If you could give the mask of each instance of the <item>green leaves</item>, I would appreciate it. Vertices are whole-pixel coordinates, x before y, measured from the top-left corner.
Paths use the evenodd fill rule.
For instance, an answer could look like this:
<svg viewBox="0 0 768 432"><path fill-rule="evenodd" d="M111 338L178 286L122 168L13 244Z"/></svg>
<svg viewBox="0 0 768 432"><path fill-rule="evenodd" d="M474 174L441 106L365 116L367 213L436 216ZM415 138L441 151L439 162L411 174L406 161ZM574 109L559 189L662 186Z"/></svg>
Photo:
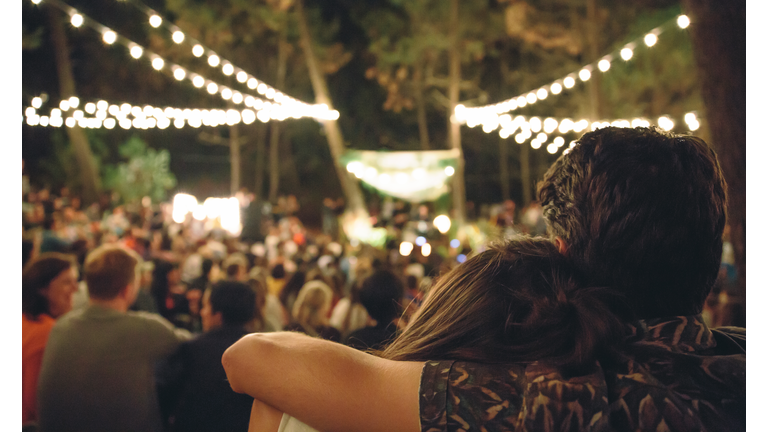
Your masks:
<svg viewBox="0 0 768 432"><path fill-rule="evenodd" d="M155 203L165 200L167 192L176 186L176 177L169 171L170 156L168 150L164 149L158 151L148 147L142 139L134 135L119 147L119 154L129 160L114 166L106 166L104 170L104 186L120 194L123 202L135 202L146 196L150 196Z"/></svg>

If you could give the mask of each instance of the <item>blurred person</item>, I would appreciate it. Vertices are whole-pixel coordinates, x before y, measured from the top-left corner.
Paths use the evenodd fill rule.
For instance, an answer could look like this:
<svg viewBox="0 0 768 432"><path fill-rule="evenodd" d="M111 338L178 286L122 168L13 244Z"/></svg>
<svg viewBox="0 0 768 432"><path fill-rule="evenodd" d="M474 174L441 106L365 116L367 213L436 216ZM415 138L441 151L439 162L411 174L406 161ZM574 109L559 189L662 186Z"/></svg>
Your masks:
<svg viewBox="0 0 768 432"><path fill-rule="evenodd" d="M43 359L38 388L39 431L101 432L110 430L131 431L162 431L162 425L156 392L154 371L156 362L173 353L180 343L190 337L188 332L174 328L170 322L154 314L127 311L137 295L141 260L135 252L116 245L104 245L91 252L86 259L84 272L90 298L90 305L83 310L74 311L59 319L51 331Z"/></svg>
<svg viewBox="0 0 768 432"><path fill-rule="evenodd" d="M59 213L51 213L44 218L43 225L43 231L41 244L39 249L40 253L53 252L65 253L69 252L71 244L59 236L58 232L61 227L60 217Z"/></svg>
<svg viewBox="0 0 768 432"><path fill-rule="evenodd" d="M316 428L339 430L520 430L746 430L746 331L742 328L708 328L700 313L718 272L727 205L725 181L714 151L698 137L669 134L654 128L605 128L587 133L548 170L538 188L551 243L575 270L582 284L548 303L562 305L533 322L542 326L551 317L573 317L572 312L595 305L578 297L602 291L608 311L590 314L589 325L554 325L555 333L576 331L571 341L605 342L605 353L578 350L579 368L568 367L561 359L533 356L530 364L508 354L497 364L485 358L443 362L439 353L427 361L391 361L369 356L360 357L334 344L283 333L244 337L224 353L223 361L234 390L241 391ZM607 330L621 330L619 340L583 337L594 333L595 325L613 314L620 319L621 325L604 325ZM575 347L572 343L561 346L548 337L537 337L529 347L545 350ZM473 302L450 302L446 310L472 308ZM439 340L431 331L420 335L426 347ZM264 391L272 388L269 375L282 379L281 391ZM492 327L501 330L516 319L498 321ZM502 288L521 281L503 277ZM334 381L334 392L316 386ZM312 363L312 380L301 374ZM281 367L258 368L262 362ZM500 268L492 265L483 268L490 272ZM459 286L473 282L467 277ZM295 394L306 396L294 401ZM598 291L589 287L608 287Z"/></svg>
<svg viewBox="0 0 768 432"><path fill-rule="evenodd" d="M293 306L292 313L292 322L287 325L284 330L304 333L312 337L316 337L335 342L341 342L341 333L336 329L329 325L327 317L330 310L332 297L332 289L322 281L314 280L306 283L302 288Z"/></svg>
<svg viewBox="0 0 768 432"><path fill-rule="evenodd" d="M226 274L226 279L228 280L243 281L247 279L249 269L248 266L248 261L245 255L239 252L236 252L229 255L222 263L222 268Z"/></svg>
<svg viewBox="0 0 768 432"><path fill-rule="evenodd" d="M54 252L49 252L41 255L27 264L22 272L22 400L23 424L37 421L36 389L44 352L51 331L57 319L72 309L72 298L77 289L78 274L76 263L72 257Z"/></svg>
<svg viewBox="0 0 768 432"><path fill-rule="evenodd" d="M269 292L274 295L278 296L282 290L286 282L286 271L283 263L277 263L272 267L269 278L267 280Z"/></svg>
<svg viewBox="0 0 768 432"><path fill-rule="evenodd" d="M160 315L172 323L177 327L181 328L190 329L192 322L189 301L186 296L186 290L180 279L180 272L178 266L175 262L170 262L159 259L155 259L152 277L152 281L150 291L154 299Z"/></svg>
<svg viewBox="0 0 768 432"><path fill-rule="evenodd" d="M265 331L280 331L289 321L289 315L278 297L269 292L267 285L267 272L266 268L258 266L254 266L249 273L249 282L253 288L253 280L258 281L259 286L257 292L262 288L267 291L264 294L264 305L262 309L262 313L265 324Z"/></svg>
<svg viewBox="0 0 768 432"><path fill-rule="evenodd" d="M402 312L402 302L404 294L403 282L392 272L385 270L378 270L363 281L360 292L360 302L365 308L369 316L374 320L373 324L357 330L348 335L344 343L349 346L359 350L377 350L381 349L394 339L398 331L398 320Z"/></svg>
<svg viewBox="0 0 768 432"><path fill-rule="evenodd" d="M246 328L257 313L257 295L247 284L237 281L219 281L203 295L202 321L204 333L182 344L165 366L165 394L172 399L170 430L187 432L230 431L247 431L253 398L233 392L226 380L226 375L221 362L221 357L226 349L243 336L250 333Z"/></svg>

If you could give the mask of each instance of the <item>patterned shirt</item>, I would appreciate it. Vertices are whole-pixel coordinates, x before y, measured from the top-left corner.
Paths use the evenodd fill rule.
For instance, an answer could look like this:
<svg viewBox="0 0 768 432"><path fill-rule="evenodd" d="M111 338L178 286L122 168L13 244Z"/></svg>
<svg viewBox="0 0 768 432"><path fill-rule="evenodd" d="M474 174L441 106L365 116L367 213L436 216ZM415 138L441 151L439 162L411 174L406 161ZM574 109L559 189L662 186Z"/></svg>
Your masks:
<svg viewBox="0 0 768 432"><path fill-rule="evenodd" d="M565 378L556 367L542 363L498 365L455 361L429 361L424 364L420 388L420 418L422 432L453 431L715 431L746 430L746 365L745 350L726 346L704 323L700 315L638 321L628 327L628 336L620 351L611 359L596 363L594 368L584 376ZM745 347L745 330L741 329L736 339L743 337Z"/></svg>

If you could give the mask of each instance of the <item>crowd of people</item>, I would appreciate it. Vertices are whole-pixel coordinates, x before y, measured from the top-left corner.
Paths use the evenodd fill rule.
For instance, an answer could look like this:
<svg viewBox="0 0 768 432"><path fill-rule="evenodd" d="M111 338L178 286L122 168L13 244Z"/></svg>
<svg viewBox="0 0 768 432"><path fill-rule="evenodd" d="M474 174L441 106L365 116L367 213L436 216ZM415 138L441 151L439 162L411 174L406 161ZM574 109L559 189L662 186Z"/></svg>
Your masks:
<svg viewBox="0 0 768 432"><path fill-rule="evenodd" d="M691 166L687 170L710 170L704 182L714 193L695 202L713 201L707 221L691 223L692 215L655 196L674 229L650 221L659 211L636 211L660 185L633 183L621 201L594 204L585 214L568 214L574 190L562 171L581 169L573 156L561 158L548 173L537 201L518 212L513 200L479 211L501 240L472 252L466 244L454 249L470 256L463 264L452 255L398 254L397 244L408 229L431 235L419 225L434 218L428 205L413 206L387 199L370 209L374 221L395 234L382 249L346 242L338 220L344 202L328 199L324 203L321 232L308 231L299 220L297 199L285 198L254 226L246 220L242 236L232 236L214 222L173 222L171 204L143 202L117 205L109 194L86 208L65 187L55 196L46 189L23 191L23 424L35 431L154 431L267 430L473 430L490 425L499 430L544 430L542 424L564 430L655 430L663 422L672 430L715 430L727 420L734 429L744 428L739 412L745 344L741 333L709 333L709 327L741 322L745 309L737 294L731 247L723 239L725 195L718 167L690 162L689 152L706 153L699 141L683 142L654 131L619 132L610 128L584 137L572 153L588 159L603 150L619 165L649 150L625 154L599 141L649 142ZM660 346L658 328L699 335L696 344L664 347L675 354L674 368L700 364L702 355L724 367L712 376L691 366L691 392L671 395L675 371L653 372L662 353L646 353L636 346ZM655 418L642 410L646 399L618 396L614 380L606 393L604 379L619 379L627 366L648 370L642 379L662 382L659 392L637 391L657 404ZM675 250L674 242L691 243L692 251L669 262L645 257L647 247ZM660 183L680 175L657 160ZM543 415L533 399L544 396L554 401ZM551 393L556 386L569 388L574 399L563 406L565 395ZM717 398L711 393L712 380L726 381ZM620 401L629 407L625 417L613 407ZM613 232L611 216L619 219L623 232ZM681 399L702 401L695 412ZM704 276L691 275L687 268L706 269ZM669 294L671 285L691 295ZM481 381L464 384L461 375ZM628 331L635 345L625 348ZM579 217L596 218L591 226ZM620 167L600 167L612 173ZM621 384L636 389L634 381ZM669 409L689 414L671 415Z"/></svg>

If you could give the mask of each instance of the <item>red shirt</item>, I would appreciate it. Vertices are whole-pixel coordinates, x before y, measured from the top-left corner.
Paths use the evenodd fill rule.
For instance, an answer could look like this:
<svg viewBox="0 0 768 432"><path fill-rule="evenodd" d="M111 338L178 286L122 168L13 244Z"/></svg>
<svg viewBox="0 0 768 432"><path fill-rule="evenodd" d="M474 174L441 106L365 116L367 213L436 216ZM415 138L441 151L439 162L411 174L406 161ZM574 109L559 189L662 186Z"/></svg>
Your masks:
<svg viewBox="0 0 768 432"><path fill-rule="evenodd" d="M46 345L50 331L55 323L55 320L47 314L41 314L36 321L30 320L22 313L22 397L23 423L37 420L36 401L36 394L38 378L41 367L44 349Z"/></svg>

